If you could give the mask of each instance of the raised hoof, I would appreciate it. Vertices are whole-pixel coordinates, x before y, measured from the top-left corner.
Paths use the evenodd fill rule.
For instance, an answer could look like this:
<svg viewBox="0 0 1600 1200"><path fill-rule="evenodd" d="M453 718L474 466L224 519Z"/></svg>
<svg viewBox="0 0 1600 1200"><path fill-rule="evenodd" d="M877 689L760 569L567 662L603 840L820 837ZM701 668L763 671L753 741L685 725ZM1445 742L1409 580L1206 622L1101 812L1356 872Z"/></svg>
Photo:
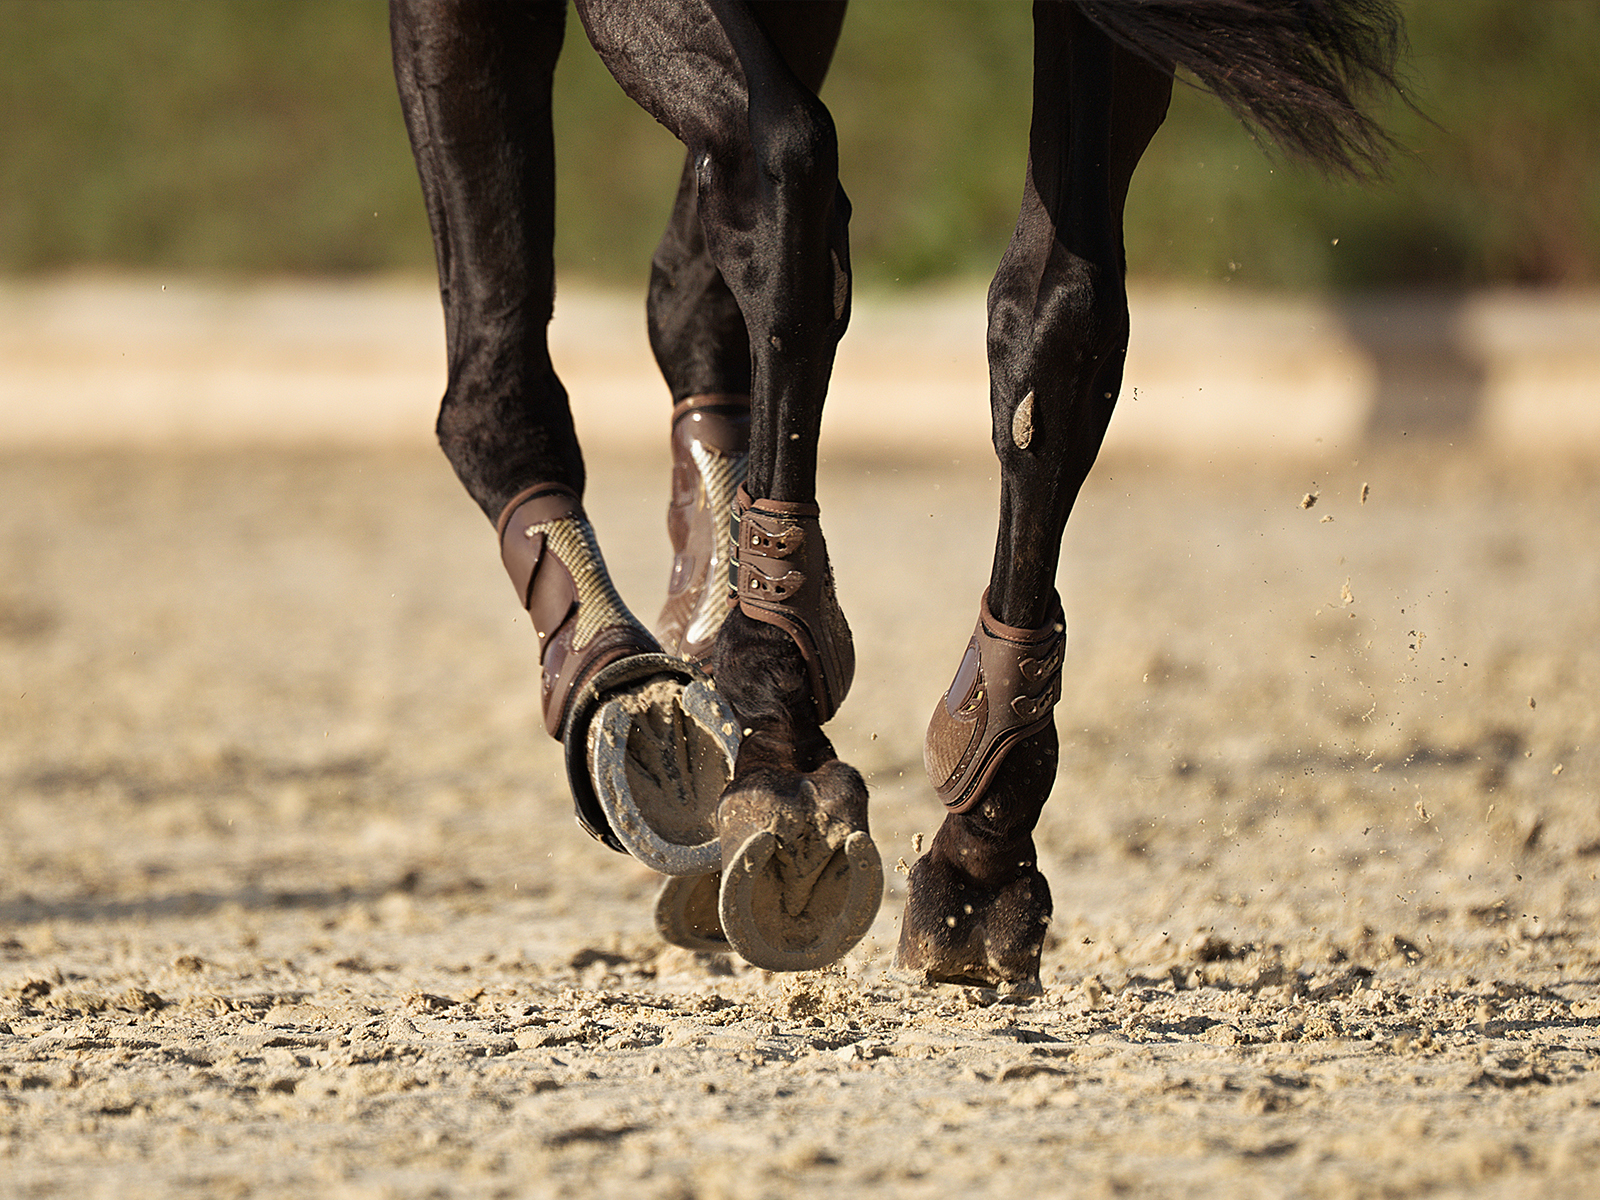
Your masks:
<svg viewBox="0 0 1600 1200"><path fill-rule="evenodd" d="M724 859L717 907L721 927L733 948L752 965L772 971L814 970L835 962L857 944L870 927L882 899L882 862L867 828L865 786L854 769L834 760L806 777L763 771L724 798L720 815Z"/></svg>
<svg viewBox="0 0 1600 1200"><path fill-rule="evenodd" d="M657 898L654 915L657 932L669 944L697 952L728 952L731 948L718 919L719 877L713 872L705 875L669 877L664 881Z"/></svg>
<svg viewBox="0 0 1600 1200"><path fill-rule="evenodd" d="M736 718L727 703L707 680L658 676L611 695L599 705L587 731L589 770L605 821L624 849L651 869L669 876L715 875L722 863L717 821L717 804L732 775L739 739Z"/></svg>
<svg viewBox="0 0 1600 1200"><path fill-rule="evenodd" d="M930 855L914 864L895 965L898 972L927 983L944 983L993 988L1010 994L1035 995L1042 993L1040 959L1052 908L1049 889L1044 876L1032 867L1001 887L986 890L975 878Z"/></svg>

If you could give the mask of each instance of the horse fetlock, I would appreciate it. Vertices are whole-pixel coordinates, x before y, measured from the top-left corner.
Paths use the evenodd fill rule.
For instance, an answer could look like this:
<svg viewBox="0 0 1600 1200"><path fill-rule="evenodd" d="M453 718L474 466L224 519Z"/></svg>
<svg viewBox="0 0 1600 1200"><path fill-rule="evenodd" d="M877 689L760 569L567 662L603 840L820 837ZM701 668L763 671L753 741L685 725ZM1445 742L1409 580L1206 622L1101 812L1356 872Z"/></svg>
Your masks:
<svg viewBox="0 0 1600 1200"><path fill-rule="evenodd" d="M502 561L524 608L528 611L539 641L545 726L550 735L560 739L574 688L603 667L627 655L659 652L658 643L626 607L610 578L592 528L574 491L560 484L543 484L522 491L507 505L498 522Z"/></svg>
<svg viewBox="0 0 1600 1200"><path fill-rule="evenodd" d="M741 778L756 770L812 771L835 756L817 718L805 662L791 638L781 629L752 620L735 607L729 614L718 635L710 664L719 691L726 697L739 721Z"/></svg>
<svg viewBox="0 0 1600 1200"><path fill-rule="evenodd" d="M744 484L749 462L750 399L745 395L707 394L688 397L674 408L672 427L673 475L667 523L674 556L666 600L657 623L657 635L665 649L692 661L705 662L711 655L716 636L729 611L732 586L731 567L731 520L736 490Z"/></svg>
<svg viewBox="0 0 1600 1200"><path fill-rule="evenodd" d="M855 655L852 635L837 598L817 504L766 499L752 500L742 487L735 502L733 524L736 565L736 600L740 613L750 620L775 627L788 635L804 663L818 723L825 723L839 710L854 677Z"/></svg>

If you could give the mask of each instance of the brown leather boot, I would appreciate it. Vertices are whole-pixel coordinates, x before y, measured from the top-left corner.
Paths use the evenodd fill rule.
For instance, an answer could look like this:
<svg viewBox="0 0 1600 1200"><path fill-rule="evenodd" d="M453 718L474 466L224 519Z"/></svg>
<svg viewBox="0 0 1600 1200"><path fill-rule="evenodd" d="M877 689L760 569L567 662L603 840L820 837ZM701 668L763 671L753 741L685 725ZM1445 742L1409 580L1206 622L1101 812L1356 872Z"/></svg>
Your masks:
<svg viewBox="0 0 1600 1200"><path fill-rule="evenodd" d="M818 722L825 723L834 716L852 684L855 661L852 634L837 599L817 504L751 499L743 487L739 488L734 508L737 563L737 603L744 616L783 629L793 640L807 666Z"/></svg>
<svg viewBox="0 0 1600 1200"><path fill-rule="evenodd" d="M574 689L609 664L625 656L660 652L659 644L623 603L607 572L595 535L575 492L561 484L543 484L524 490L508 504L498 523L503 563L532 622L540 645L544 721L547 732L560 741L562 737Z"/></svg>
<svg viewBox="0 0 1600 1200"><path fill-rule="evenodd" d="M1059 600L1054 601L1052 617L1040 629L1028 630L1003 625L990 613L986 590L975 630L948 692L936 706L926 734L924 752L926 771L940 798L950 812L963 813L976 805L1011 747L1048 724L1059 696L1066 635Z"/></svg>
<svg viewBox="0 0 1600 1200"><path fill-rule="evenodd" d="M672 492L666 521L674 555L667 597L656 626L657 636L666 652L700 664L707 661L728 608L731 589L730 558L730 519L736 491L744 482L748 466L750 403L746 395L706 394L689 397L675 405L672 418Z"/></svg>

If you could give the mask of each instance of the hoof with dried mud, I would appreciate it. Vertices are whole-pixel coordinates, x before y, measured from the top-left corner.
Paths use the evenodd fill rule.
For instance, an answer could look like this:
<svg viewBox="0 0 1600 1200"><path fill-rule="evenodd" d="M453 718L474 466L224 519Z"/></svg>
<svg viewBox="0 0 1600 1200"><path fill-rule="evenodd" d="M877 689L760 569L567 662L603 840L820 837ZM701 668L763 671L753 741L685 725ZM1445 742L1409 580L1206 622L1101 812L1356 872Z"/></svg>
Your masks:
<svg viewBox="0 0 1600 1200"><path fill-rule="evenodd" d="M739 741L734 713L712 684L680 662L664 656L650 655L626 659L601 672L573 714L565 737L568 777L577 803L580 822L604 842L635 857L655 871L672 876L695 876L718 872L721 857L716 806L732 774Z"/></svg>
<svg viewBox="0 0 1600 1200"><path fill-rule="evenodd" d="M666 943L697 952L727 952L732 948L721 927L718 911L720 878L715 872L703 875L667 877L658 894L654 914L657 931Z"/></svg>
<svg viewBox="0 0 1600 1200"><path fill-rule="evenodd" d="M814 970L838 960L859 942L872 923L882 899L882 862L867 827L865 786L857 772L835 760L805 777L766 770L746 779L723 799L720 815L723 868L718 897L718 921L729 943L748 963L771 971Z"/></svg>

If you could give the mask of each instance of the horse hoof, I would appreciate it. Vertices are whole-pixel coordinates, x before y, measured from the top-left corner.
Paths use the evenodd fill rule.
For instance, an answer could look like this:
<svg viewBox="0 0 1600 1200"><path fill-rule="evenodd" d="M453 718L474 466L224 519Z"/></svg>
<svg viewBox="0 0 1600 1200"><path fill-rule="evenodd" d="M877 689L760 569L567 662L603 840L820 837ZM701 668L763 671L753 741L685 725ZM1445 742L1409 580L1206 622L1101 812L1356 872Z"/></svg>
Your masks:
<svg viewBox="0 0 1600 1200"><path fill-rule="evenodd" d="M883 887L881 860L865 824L865 787L852 769L836 762L782 789L744 786L725 798L721 811L723 868L718 900L719 923L733 949L754 966L773 971L817 970L839 959L863 938L878 911Z"/></svg>
<svg viewBox="0 0 1600 1200"><path fill-rule="evenodd" d="M702 875L667 877L658 894L654 914L657 931L666 943L697 952L728 952L731 947L718 918L719 878L715 872Z"/></svg>
<svg viewBox="0 0 1600 1200"><path fill-rule="evenodd" d="M659 676L610 696L601 703L589 725L587 737L590 775L607 825L626 851L657 872L671 876L715 875L722 861L717 822L717 804L731 777L739 740L737 721L729 705L708 681Z"/></svg>
<svg viewBox="0 0 1600 1200"><path fill-rule="evenodd" d="M894 968L897 974L925 984L950 984L984 987L1015 995L1041 995L1040 960L1051 911L1050 893L1043 875L1032 867L1000 887L988 888L931 854L913 865Z"/></svg>

